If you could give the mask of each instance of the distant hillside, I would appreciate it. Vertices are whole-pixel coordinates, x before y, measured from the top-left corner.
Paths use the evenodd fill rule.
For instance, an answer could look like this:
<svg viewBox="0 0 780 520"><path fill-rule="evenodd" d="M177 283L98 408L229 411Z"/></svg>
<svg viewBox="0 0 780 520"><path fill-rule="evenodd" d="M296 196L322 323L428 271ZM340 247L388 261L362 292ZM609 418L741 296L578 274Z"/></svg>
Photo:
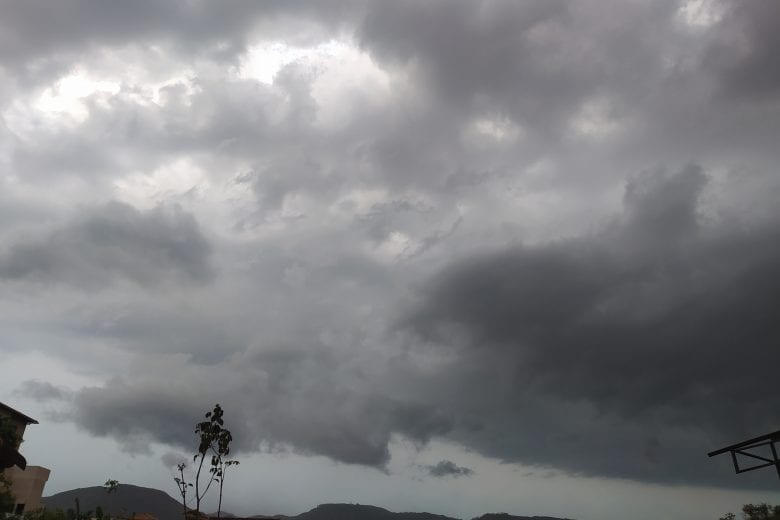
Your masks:
<svg viewBox="0 0 780 520"><path fill-rule="evenodd" d="M427 513L395 513L379 507L367 505L349 504L323 504L309 511L296 516L289 517L289 520L457 520L449 517Z"/></svg>
<svg viewBox="0 0 780 520"><path fill-rule="evenodd" d="M296 516L287 517L287 520L458 520L451 517L436 514L407 512L396 513L376 506L353 504L323 504L309 511ZM532 516L515 516L504 513L486 514L472 520L570 520L550 517ZM262 518L258 516L253 518Z"/></svg>
<svg viewBox="0 0 780 520"><path fill-rule="evenodd" d="M108 494L103 487L98 486L67 491L43 498L44 505L50 509L67 509L74 508L74 498L79 497L82 512L93 510L98 506L111 515L128 516L134 513L150 513L160 520L182 520L182 508L179 502L164 492L156 489L125 484L121 484L115 493ZM322 504L309 511L295 516L271 515L257 515L249 518L256 520L459 520L454 518L436 514L407 512L396 513L376 506L353 504ZM559 518L536 516L515 516L504 513L482 515L472 520L569 520ZM222 517L234 518L232 514L223 512Z"/></svg>
<svg viewBox="0 0 780 520"><path fill-rule="evenodd" d="M572 520L570 519L563 519L555 517L539 516L518 516L510 515L506 513L490 513L486 514L472 520Z"/></svg>
<svg viewBox="0 0 780 520"><path fill-rule="evenodd" d="M119 516L130 516L133 512L140 513L150 513L160 520L182 520L182 507L180 503L166 493L156 489L125 484L120 484L116 491L108 494L103 487L98 486L76 489L59 493L42 499L45 506L49 509L58 509L66 510L70 508L75 509L74 499L78 496L80 503L81 512L94 511L100 505L104 512Z"/></svg>

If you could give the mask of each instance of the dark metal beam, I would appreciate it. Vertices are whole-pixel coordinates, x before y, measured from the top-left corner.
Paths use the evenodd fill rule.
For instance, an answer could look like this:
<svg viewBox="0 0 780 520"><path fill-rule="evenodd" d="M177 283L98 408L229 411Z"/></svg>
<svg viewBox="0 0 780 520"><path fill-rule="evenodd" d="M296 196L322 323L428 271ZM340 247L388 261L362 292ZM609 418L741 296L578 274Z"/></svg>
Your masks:
<svg viewBox="0 0 780 520"><path fill-rule="evenodd" d="M708 456L711 457L737 449L747 447L755 443L763 441L774 442L780 442L780 430L757 437L728 446L708 453Z"/></svg>
<svg viewBox="0 0 780 520"><path fill-rule="evenodd" d="M734 444L709 453L708 456L711 457L725 453L730 453L734 469L737 474L771 466L775 466L779 479L780 477L780 460L775 443L780 441L780 430L774 432ZM764 464L759 464L747 467L740 467L738 455L761 461ZM771 453L771 459L764 455L765 449L761 455L754 453L750 453L748 450L766 447L767 445Z"/></svg>

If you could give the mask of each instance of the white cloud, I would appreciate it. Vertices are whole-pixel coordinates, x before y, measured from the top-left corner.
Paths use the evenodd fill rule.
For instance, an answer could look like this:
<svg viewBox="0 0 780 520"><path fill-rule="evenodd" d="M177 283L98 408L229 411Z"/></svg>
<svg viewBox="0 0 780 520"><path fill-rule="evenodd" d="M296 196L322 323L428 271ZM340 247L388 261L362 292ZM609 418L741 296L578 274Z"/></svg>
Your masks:
<svg viewBox="0 0 780 520"><path fill-rule="evenodd" d="M704 30L713 26L719 22L724 15L726 7L726 3L715 0L685 0L681 5L677 13L678 18L691 29L696 30Z"/></svg>
<svg viewBox="0 0 780 520"><path fill-rule="evenodd" d="M119 82L91 77L85 70L78 70L59 79L52 85L44 89L38 98L32 103L33 108L40 112L50 119L71 118L75 124L81 123L88 117L88 110L84 102L86 98L98 94L112 95L119 92L120 86Z"/></svg>

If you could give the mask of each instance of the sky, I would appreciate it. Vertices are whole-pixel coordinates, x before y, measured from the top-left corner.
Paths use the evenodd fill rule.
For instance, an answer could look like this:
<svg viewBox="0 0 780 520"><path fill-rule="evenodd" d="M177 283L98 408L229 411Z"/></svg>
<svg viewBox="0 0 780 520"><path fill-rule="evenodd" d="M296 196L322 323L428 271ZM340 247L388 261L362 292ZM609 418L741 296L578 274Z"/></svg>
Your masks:
<svg viewBox="0 0 780 520"><path fill-rule="evenodd" d="M748 502L780 502L777 478L770 469L735 476L728 457L707 458L707 451L779 429L780 297L780 67L780 3L773 0L395 1L31 1L0 4L0 400L34 417L22 449L29 463L53 470L45 493L101 484L108 478L176 493L174 467L196 451L194 424L220 402L239 464L226 478L225 509L237 514L297 514L323 502L355 502L469 518L487 512L597 519L713 519Z"/></svg>

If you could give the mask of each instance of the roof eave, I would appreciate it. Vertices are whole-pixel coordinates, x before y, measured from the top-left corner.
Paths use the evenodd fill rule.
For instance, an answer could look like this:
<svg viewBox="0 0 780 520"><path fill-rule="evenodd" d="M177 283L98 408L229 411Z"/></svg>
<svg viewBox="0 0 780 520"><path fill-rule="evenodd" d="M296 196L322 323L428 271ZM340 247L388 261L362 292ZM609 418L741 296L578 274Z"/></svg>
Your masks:
<svg viewBox="0 0 780 520"><path fill-rule="evenodd" d="M38 421L15 409L1 402L0 403L0 409L4 410L13 415L23 420L28 424L39 424Z"/></svg>

